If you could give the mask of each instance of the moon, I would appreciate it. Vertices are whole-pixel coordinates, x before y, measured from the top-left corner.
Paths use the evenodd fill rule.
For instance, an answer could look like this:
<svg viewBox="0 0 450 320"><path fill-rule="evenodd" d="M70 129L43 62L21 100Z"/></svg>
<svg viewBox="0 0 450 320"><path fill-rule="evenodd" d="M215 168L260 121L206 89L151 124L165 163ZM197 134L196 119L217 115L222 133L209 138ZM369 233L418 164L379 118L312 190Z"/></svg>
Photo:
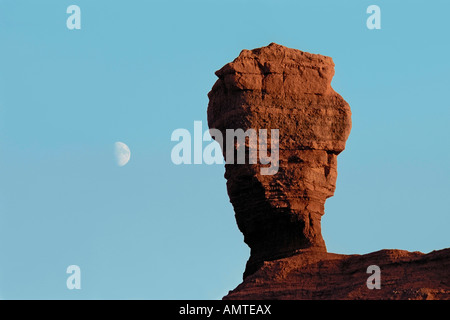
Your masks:
<svg viewBox="0 0 450 320"><path fill-rule="evenodd" d="M121 142L115 142L115 153L116 161L117 165L121 167L126 165L129 161L131 156L131 153L129 148L125 143Z"/></svg>

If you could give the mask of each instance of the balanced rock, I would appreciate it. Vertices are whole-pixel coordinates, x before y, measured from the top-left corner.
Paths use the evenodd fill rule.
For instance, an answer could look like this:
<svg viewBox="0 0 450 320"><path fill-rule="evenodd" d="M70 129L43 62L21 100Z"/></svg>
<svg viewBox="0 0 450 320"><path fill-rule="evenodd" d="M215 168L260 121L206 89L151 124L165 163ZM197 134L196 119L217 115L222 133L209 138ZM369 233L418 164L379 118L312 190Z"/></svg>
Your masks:
<svg viewBox="0 0 450 320"><path fill-rule="evenodd" d="M216 72L218 79L209 93L208 122L210 129L218 129L226 137L226 129L256 129L278 129L279 166L272 174L261 174L262 163L235 164L225 163L228 195L234 208L237 224L251 250L244 277L253 273L266 261L287 257L303 250L326 252L326 247L321 234L321 218L324 213L325 200L334 194L337 175L337 156L344 148L351 129L351 113L349 105L331 86L334 69L334 63L330 57L300 51L272 43L268 46L252 50L243 50L237 58ZM267 148L272 152L274 147L267 142ZM246 143L247 153L252 146Z"/></svg>

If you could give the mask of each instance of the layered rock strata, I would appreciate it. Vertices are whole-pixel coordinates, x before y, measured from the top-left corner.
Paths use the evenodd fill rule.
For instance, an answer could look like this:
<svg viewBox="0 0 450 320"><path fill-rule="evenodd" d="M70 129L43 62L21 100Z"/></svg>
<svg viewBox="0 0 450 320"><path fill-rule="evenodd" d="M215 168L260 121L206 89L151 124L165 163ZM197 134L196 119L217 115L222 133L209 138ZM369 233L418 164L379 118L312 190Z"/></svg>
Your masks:
<svg viewBox="0 0 450 320"><path fill-rule="evenodd" d="M240 285L223 298L227 300L264 300L268 299L287 300L450 300L450 249L443 249L426 254L401 250L383 250L364 255L343 255L323 252L317 253L302 252L287 258L265 262L259 270L245 279ZM367 285L367 281L371 282L372 273L367 273L368 266L377 265L380 269L380 289L370 289Z"/></svg>
<svg viewBox="0 0 450 320"><path fill-rule="evenodd" d="M279 137L278 141L279 165L273 174L261 174L261 168L267 166L260 163L232 164L227 162L225 175L229 197L234 208L237 224L244 236L244 240L251 250L244 277L256 271L264 262L293 255L300 250L310 250L316 252L327 252L321 233L321 219L326 199L332 196L335 190L337 174L337 155L343 150L351 128L351 113L349 105L331 86L334 69L334 63L330 57L299 51L273 43L266 47L250 50L243 50L237 58L216 72L218 79L209 93L208 118L209 127L220 130L225 138L227 129L242 130L278 129ZM244 145L234 144L235 148L246 148L247 155L251 153L251 147L260 150L260 146L252 146L248 140ZM268 138L267 149L273 153L273 146Z"/></svg>

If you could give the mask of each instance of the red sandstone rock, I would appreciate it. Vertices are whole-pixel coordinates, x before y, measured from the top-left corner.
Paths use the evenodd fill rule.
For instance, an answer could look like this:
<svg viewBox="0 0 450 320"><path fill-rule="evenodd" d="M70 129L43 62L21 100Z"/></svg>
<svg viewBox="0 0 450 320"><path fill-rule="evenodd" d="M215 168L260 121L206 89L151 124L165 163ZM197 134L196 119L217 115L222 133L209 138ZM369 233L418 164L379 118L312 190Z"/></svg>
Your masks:
<svg viewBox="0 0 450 320"><path fill-rule="evenodd" d="M296 250L309 248L316 251L326 251L325 244L322 238L320 221L323 214L325 200L333 195L337 176L337 155L343 150L351 128L351 114L349 106L342 97L333 90L330 84L334 73L334 64L331 58L288 48L273 43L266 47L252 50L243 50L239 57L215 73L219 78L209 94L208 119L209 127L219 129L225 137L225 129L279 129L279 171L274 175L260 175L260 165L226 164L227 189L235 212L238 226L244 235L244 240L252 250L244 276L253 273L263 262L295 254Z"/></svg>
<svg viewBox="0 0 450 320"><path fill-rule="evenodd" d="M223 299L450 299L449 279L450 261L450 248L426 254L396 250L384 250L365 255L343 255L327 253L321 233L320 221L323 214L325 200L334 194L337 175L337 155L343 150L351 128L351 114L349 106L342 97L333 90L330 84L334 73L334 65L331 58L288 48L273 43L266 47L250 50L243 50L235 60L216 72L218 79L209 94L208 117L209 127L219 129L224 137L226 129L279 129L279 168L275 175L261 175L261 164L226 164L227 191L234 209L237 224L252 251L244 273L244 282ZM380 290L369 290L365 283L369 276L366 272L368 265L378 265L381 269L382 284ZM235 149L244 148L248 154L253 146L247 141L244 146L235 144Z"/></svg>
<svg viewBox="0 0 450 320"><path fill-rule="evenodd" d="M412 299L417 300L425 300L450 299L450 248L425 254L418 252L409 252L401 250L384 250L364 255L342 255L330 253L300 253L294 256L274 261L267 262L256 272L245 279L243 283L224 297L225 300L262 299L292 300L296 299L352 299L377 300L381 299L398 300ZM369 265L378 265L381 270L381 289L368 289L366 282L370 274L365 273Z"/></svg>

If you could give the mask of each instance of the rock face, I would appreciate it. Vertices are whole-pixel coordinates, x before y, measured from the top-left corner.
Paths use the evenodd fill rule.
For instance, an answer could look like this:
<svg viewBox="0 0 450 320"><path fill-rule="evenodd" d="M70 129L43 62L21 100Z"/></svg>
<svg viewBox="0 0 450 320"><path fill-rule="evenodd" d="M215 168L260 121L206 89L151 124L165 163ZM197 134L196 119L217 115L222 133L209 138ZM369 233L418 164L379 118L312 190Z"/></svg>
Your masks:
<svg viewBox="0 0 450 320"><path fill-rule="evenodd" d="M409 252L401 250L384 250L364 255L342 255L322 252L318 253L300 253L294 256L265 263L257 272L246 278L244 282L226 296L224 300L263 299L283 299L287 300L308 299L339 299L346 300L351 299L378 300L382 299L397 300L446 300L450 299L450 249L445 249L425 254L418 252ZM371 275L367 273L367 268L372 265L380 266L381 273L381 289L368 289L366 282Z"/></svg>
<svg viewBox="0 0 450 320"><path fill-rule="evenodd" d="M324 213L324 202L334 194L337 175L337 155L343 150L351 128L351 114L349 106L342 97L333 90L330 84L334 73L334 65L331 58L288 48L273 43L266 47L250 50L243 50L237 58L216 72L218 79L209 94L208 121L210 129L217 129L224 138L222 152L227 157L227 129L247 131L251 129L279 129L279 143L256 144L249 139L242 143L231 141L233 155L243 148L247 162L243 164L233 164L227 160L225 175L229 197L234 208L237 224L251 250L244 275L244 282L223 299L450 299L450 248L427 254L397 250L385 250L365 255L343 255L328 253L321 234L321 218ZM272 153L279 152L279 163L270 174L262 174L262 170L266 165L259 163L249 163L255 148L260 154L263 145ZM382 284L381 289L368 290L366 280L370 275L366 271L371 264L381 267Z"/></svg>
<svg viewBox="0 0 450 320"><path fill-rule="evenodd" d="M334 72L334 64L331 58L320 55L307 53L272 43L267 47L242 51L239 57L216 72L218 79L209 94L208 119L209 128L219 129L224 137L227 129L279 129L279 168L275 175L261 175L261 164L226 164L227 191L235 211L237 224L251 250L244 277L256 271L263 262L293 255L301 249L325 252L326 248L321 233L321 217L324 213L324 201L333 195L337 176L337 155L343 150L351 128L351 114L349 106L342 97L332 89L331 83ZM246 143L247 153L251 146Z"/></svg>

